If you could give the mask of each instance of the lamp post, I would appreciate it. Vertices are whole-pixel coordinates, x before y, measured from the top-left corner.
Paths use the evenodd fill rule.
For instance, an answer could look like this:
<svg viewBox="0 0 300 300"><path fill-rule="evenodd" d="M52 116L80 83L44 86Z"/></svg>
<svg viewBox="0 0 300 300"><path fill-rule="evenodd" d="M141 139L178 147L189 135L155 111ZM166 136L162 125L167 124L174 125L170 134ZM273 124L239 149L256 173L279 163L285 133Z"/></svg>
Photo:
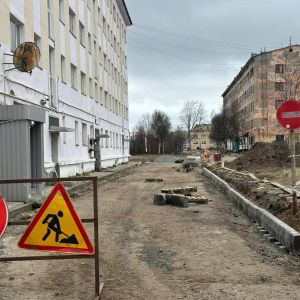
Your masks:
<svg viewBox="0 0 300 300"><path fill-rule="evenodd" d="M103 138L109 138L109 135L105 134L100 134L96 135L95 139L94 152L94 156L96 160L95 163L95 171L97 172L101 172L101 150L100 139Z"/></svg>

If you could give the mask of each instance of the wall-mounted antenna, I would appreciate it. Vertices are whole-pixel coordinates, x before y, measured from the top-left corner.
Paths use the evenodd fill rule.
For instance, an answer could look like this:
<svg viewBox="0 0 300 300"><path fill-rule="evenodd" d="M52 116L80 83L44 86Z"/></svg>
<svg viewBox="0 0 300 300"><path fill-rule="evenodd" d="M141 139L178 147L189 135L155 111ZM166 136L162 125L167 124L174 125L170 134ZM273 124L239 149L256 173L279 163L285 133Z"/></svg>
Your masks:
<svg viewBox="0 0 300 300"><path fill-rule="evenodd" d="M16 69L22 72L30 73L31 75L33 69L38 65L40 58L40 50L38 46L34 43L30 42L24 42L18 46L14 52L14 54L5 54L5 55L14 57L13 58L13 62L11 63L2 63L5 64L10 65L14 64L14 68L9 69L4 72L8 72Z"/></svg>

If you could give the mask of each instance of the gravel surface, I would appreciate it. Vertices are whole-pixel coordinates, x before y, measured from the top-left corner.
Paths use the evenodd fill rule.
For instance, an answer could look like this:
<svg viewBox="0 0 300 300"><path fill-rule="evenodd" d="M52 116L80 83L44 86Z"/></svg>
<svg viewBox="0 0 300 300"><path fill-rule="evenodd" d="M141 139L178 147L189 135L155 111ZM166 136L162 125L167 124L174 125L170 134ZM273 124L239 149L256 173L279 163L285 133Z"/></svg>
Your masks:
<svg viewBox="0 0 300 300"><path fill-rule="evenodd" d="M195 170L190 173L176 172L176 165L172 163L150 163L135 169L133 174L99 185L100 251L101 280L105 282L102 299L106 300L135 299L157 299L161 300L176 299L299 299L300 287L300 265L298 257L292 257L281 251L273 244L267 242L257 231L256 227L241 212L234 208L222 194ZM68 261L22 262L0 263L0 299L93 299L94 268L92 260ZM211 200L205 205L192 205L188 208L153 205L153 195L162 189L187 185L197 187L199 193ZM15 245L24 231L24 227L10 227L2 240L0 251L1 255L32 254L32 252L18 250ZM92 192L73 199L81 219L91 216L92 210L91 202ZM162 178L164 182L144 182L149 178ZM92 225L86 224L86 228L92 238Z"/></svg>

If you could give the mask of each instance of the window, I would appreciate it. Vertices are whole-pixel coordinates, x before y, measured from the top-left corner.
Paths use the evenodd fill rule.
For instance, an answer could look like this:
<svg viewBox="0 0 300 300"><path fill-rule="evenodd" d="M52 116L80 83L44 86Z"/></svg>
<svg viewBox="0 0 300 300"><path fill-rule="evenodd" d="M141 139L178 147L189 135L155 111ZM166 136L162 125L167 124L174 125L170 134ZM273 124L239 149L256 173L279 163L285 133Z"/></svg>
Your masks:
<svg viewBox="0 0 300 300"><path fill-rule="evenodd" d="M21 27L20 23L13 19L11 19L10 22L10 40L11 44L10 45L11 51L14 51L20 43L21 35Z"/></svg>
<svg viewBox="0 0 300 300"><path fill-rule="evenodd" d="M92 45L91 35L92 34L88 33L88 49L91 54L92 49L91 51Z"/></svg>
<svg viewBox="0 0 300 300"><path fill-rule="evenodd" d="M70 9L69 10L69 29L71 33L75 36L76 36L76 17L74 12Z"/></svg>
<svg viewBox="0 0 300 300"><path fill-rule="evenodd" d="M90 125L90 133L89 138L93 139L94 137L94 126L92 125Z"/></svg>
<svg viewBox="0 0 300 300"><path fill-rule="evenodd" d="M81 93L85 95L86 95L86 77L85 73L81 72Z"/></svg>
<svg viewBox="0 0 300 300"><path fill-rule="evenodd" d="M284 73L284 64L276 64L275 67L275 73Z"/></svg>
<svg viewBox="0 0 300 300"><path fill-rule="evenodd" d="M82 123L82 144L83 146L87 146L88 144L87 129L87 125L86 123Z"/></svg>
<svg viewBox="0 0 300 300"><path fill-rule="evenodd" d="M72 63L71 65L71 84L72 88L77 89L77 69Z"/></svg>
<svg viewBox="0 0 300 300"><path fill-rule="evenodd" d="M59 0L59 17L62 22L64 22L64 0Z"/></svg>
<svg viewBox="0 0 300 300"><path fill-rule="evenodd" d="M49 48L49 64L50 82L50 105L53 107L57 107L56 96L56 88L55 69L55 57L54 48L50 47Z"/></svg>
<svg viewBox="0 0 300 300"><path fill-rule="evenodd" d="M100 87L100 94L99 97L100 103L103 107L103 89L104 88Z"/></svg>
<svg viewBox="0 0 300 300"><path fill-rule="evenodd" d="M63 132L63 144L66 144L66 132ZM62 119L63 127L66 127L65 116L63 116Z"/></svg>
<svg viewBox="0 0 300 300"><path fill-rule="evenodd" d="M94 95L95 97L95 101L99 102L98 101L98 85L99 84L95 83L95 91Z"/></svg>
<svg viewBox="0 0 300 300"><path fill-rule="evenodd" d="M85 35L84 26L80 21L79 23L79 32L80 42L84 47L85 45Z"/></svg>
<svg viewBox="0 0 300 300"><path fill-rule="evenodd" d="M109 138L105 138L105 145L107 149L109 146ZM105 135L108 135L108 130L105 130Z"/></svg>
<svg viewBox="0 0 300 300"><path fill-rule="evenodd" d="M54 39L54 28L53 11L53 5L52 0L47 0L48 14L48 37L52 39Z"/></svg>
<svg viewBox="0 0 300 300"><path fill-rule="evenodd" d="M284 100L275 100L275 109L277 109L281 104L282 102L283 104Z"/></svg>
<svg viewBox="0 0 300 300"><path fill-rule="evenodd" d="M100 140L101 148L105 147L104 146L104 142L102 141L105 139L101 138ZM103 130L101 127L100 134L102 135L103 134Z"/></svg>
<svg viewBox="0 0 300 300"><path fill-rule="evenodd" d="M89 94L92 99L93 97L93 92L94 86L93 88L92 78L90 78L89 81Z"/></svg>
<svg viewBox="0 0 300 300"><path fill-rule="evenodd" d="M275 82L275 91L283 91L284 89L284 82Z"/></svg>
<svg viewBox="0 0 300 300"><path fill-rule="evenodd" d="M61 56L61 78L62 82L66 83L66 68L65 57L63 56Z"/></svg>
<svg viewBox="0 0 300 300"><path fill-rule="evenodd" d="M78 121L75 121L75 145L78 146L79 146L79 125Z"/></svg>
<svg viewBox="0 0 300 300"><path fill-rule="evenodd" d="M41 53L41 40L40 36L39 36L36 34L34 34L34 42L38 47L40 50ZM40 63L38 65L40 68Z"/></svg>
<svg viewBox="0 0 300 300"><path fill-rule="evenodd" d="M105 107L108 108L108 92L105 91Z"/></svg>
<svg viewBox="0 0 300 300"><path fill-rule="evenodd" d="M104 55L104 68L106 72L107 70L107 55L106 54L102 54Z"/></svg>

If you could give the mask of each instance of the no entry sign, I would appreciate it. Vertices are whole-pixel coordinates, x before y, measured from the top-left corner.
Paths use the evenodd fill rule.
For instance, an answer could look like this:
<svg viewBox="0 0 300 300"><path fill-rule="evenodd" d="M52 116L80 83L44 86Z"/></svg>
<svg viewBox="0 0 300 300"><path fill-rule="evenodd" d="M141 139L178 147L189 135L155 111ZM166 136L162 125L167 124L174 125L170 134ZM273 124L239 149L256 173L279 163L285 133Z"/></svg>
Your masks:
<svg viewBox="0 0 300 300"><path fill-rule="evenodd" d="M7 226L8 220L8 209L5 201L3 197L0 194L0 239L3 234Z"/></svg>
<svg viewBox="0 0 300 300"><path fill-rule="evenodd" d="M300 102L298 101L293 100L289 100L284 102L278 107L277 112L277 119L281 126L283 127L291 130L296 129L300 127Z"/></svg>

